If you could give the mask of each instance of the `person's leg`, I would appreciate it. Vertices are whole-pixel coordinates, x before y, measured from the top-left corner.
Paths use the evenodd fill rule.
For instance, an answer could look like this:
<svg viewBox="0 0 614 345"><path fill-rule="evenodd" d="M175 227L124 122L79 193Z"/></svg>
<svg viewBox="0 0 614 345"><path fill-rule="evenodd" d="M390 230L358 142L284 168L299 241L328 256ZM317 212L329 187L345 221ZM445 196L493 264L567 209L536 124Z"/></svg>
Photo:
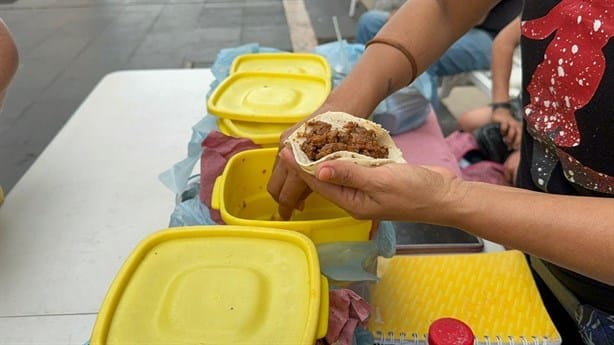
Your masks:
<svg viewBox="0 0 614 345"><path fill-rule="evenodd" d="M468 132L472 132L477 129L491 122L491 108L488 106L484 106L475 108L465 111L458 119L458 128L463 131Z"/></svg>
<svg viewBox="0 0 614 345"><path fill-rule="evenodd" d="M375 36L388 19L390 13L386 12L377 10L371 10L362 14L359 19L357 27L356 35L354 39L355 43L365 44Z"/></svg>
<svg viewBox="0 0 614 345"><path fill-rule="evenodd" d="M429 67L428 71L438 77L447 76L477 70L485 70L490 68L491 60L492 36L485 31L480 29L472 29L460 38L443 54L439 60Z"/></svg>
<svg viewBox="0 0 614 345"><path fill-rule="evenodd" d="M472 29L460 38L434 63L429 68L425 73L431 78L431 89L430 96L427 96L430 100L436 110L439 108L438 90L440 77L453 75L471 71L489 69L491 62L492 36L485 31L480 29Z"/></svg>

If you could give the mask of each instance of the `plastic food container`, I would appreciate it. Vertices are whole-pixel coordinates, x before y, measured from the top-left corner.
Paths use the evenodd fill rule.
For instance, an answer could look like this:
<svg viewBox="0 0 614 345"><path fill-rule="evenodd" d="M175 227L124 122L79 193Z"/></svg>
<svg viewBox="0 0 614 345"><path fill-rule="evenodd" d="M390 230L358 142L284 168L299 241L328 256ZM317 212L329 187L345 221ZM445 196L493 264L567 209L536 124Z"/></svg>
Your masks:
<svg viewBox="0 0 614 345"><path fill-rule="evenodd" d="M218 117L241 121L273 123L296 123L314 112L325 100L331 89L331 83L329 79L305 74L287 74L267 72L238 72L228 76L215 90L209 98L207 105L209 112Z"/></svg>
<svg viewBox="0 0 614 345"><path fill-rule="evenodd" d="M217 124L219 129L223 134L231 136L251 139L256 144L266 147L277 147L280 141L280 137L283 131L293 125L290 123L270 123L250 122L230 120L231 119L217 118Z"/></svg>
<svg viewBox="0 0 614 345"><path fill-rule="evenodd" d="M169 229L153 234L141 242L129 256L110 287L97 318L90 345L117 344L180 345L187 344L314 344L315 340L325 336L328 320L328 288L326 278L320 275L318 259L313 243L302 234L278 229L231 226L201 226Z"/></svg>
<svg viewBox="0 0 614 345"><path fill-rule="evenodd" d="M330 79L332 75L330 66L324 57L318 54L306 53L258 53L254 54L244 54L234 59L230 69L230 73L245 72L273 72L291 74L306 74L315 76L319 76L326 79Z"/></svg>
<svg viewBox="0 0 614 345"><path fill-rule="evenodd" d="M216 179L212 193L212 207L219 210L222 218L226 224L260 227L272 227L298 231L306 235L315 243L350 241L368 241L372 222L368 220L358 220L353 218L345 211L314 192L307 198L303 212L296 210L289 221L273 220L277 210L278 205L268 193L266 188L277 152L277 148L264 148L243 151L236 154L229 160L222 174Z"/></svg>

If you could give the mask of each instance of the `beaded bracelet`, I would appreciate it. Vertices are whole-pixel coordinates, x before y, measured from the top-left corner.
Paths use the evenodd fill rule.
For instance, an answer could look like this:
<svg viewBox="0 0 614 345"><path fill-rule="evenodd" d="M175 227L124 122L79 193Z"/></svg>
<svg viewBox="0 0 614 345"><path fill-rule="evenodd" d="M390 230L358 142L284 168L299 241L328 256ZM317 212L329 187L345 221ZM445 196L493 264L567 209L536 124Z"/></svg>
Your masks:
<svg viewBox="0 0 614 345"><path fill-rule="evenodd" d="M392 47L398 50L403 53L409 62L411 66L412 74L412 78L410 84L417 76L417 65L415 59L411 53L402 45L398 42L394 40L385 38L375 38L366 43L365 49L372 44L384 44Z"/></svg>

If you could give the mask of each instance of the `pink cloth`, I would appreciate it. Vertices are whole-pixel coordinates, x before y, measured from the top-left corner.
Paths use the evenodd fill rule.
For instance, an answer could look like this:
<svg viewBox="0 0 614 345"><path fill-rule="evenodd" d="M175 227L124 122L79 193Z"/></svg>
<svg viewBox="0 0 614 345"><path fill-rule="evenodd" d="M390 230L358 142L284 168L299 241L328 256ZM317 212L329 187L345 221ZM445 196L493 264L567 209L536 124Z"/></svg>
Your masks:
<svg viewBox="0 0 614 345"><path fill-rule="evenodd" d="M440 127L435 113L432 111L427 117L423 125L415 129L393 136L393 139L404 155L405 160L409 163L421 165L429 165L445 167L455 174L460 177L461 173L457 160L447 144Z"/></svg>
<svg viewBox="0 0 614 345"><path fill-rule="evenodd" d="M227 136L217 131L213 131L202 141L203 152L201 156L200 168L201 172L200 177L200 199L209 209L211 218L219 224L224 224L219 211L211 208L211 196L214 183L216 179L223 171L228 160L236 153L246 150L260 147L248 139Z"/></svg>
<svg viewBox="0 0 614 345"><path fill-rule="evenodd" d="M461 176L464 180L471 181L476 181L502 185L510 185L504 178L504 167L502 164L495 162L483 160L461 169ZM479 150L478 144L474 136L470 133L455 131L445 138L446 143L457 161L459 161L469 152L473 150Z"/></svg>
<svg viewBox="0 0 614 345"><path fill-rule="evenodd" d="M328 329L326 337L318 342L320 344L330 344L351 345L355 329L359 326L363 328L367 328L367 322L370 315L370 305L356 293L348 289L337 289L329 291L329 314Z"/></svg>

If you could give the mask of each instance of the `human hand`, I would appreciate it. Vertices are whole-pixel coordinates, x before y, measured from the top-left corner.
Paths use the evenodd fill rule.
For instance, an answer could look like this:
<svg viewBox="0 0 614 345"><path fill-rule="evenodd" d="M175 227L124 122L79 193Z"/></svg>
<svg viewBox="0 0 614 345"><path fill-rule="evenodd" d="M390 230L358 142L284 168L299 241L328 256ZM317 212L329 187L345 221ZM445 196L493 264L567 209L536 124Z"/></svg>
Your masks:
<svg viewBox="0 0 614 345"><path fill-rule="evenodd" d="M268 183L267 188L268 192L278 204L278 212L281 219L286 220L290 219L294 209L302 210L304 206L304 201L309 195L312 192L302 179L298 176L294 170L288 168L288 163L280 159L279 154L275 160L274 166L272 171L272 175ZM303 122L300 122L287 129L281 134L280 139L279 151L283 150L285 146L284 142L288 136L294 132Z"/></svg>
<svg viewBox="0 0 614 345"><path fill-rule="evenodd" d="M442 212L450 197L459 194L451 193L461 182L455 175L444 168L436 167L423 167L406 164L387 164L376 167L365 167L346 161L331 160L319 164L316 169L315 176L306 173L296 164L292 152L288 147L280 152L278 160L286 163L285 167L291 170L295 176L303 180L309 188L344 209L356 219L374 219L405 220L441 223Z"/></svg>
<svg viewBox="0 0 614 345"><path fill-rule="evenodd" d="M514 187L517 175L518 166L520 159L520 150L515 150L509 155L503 164L504 168L503 174L505 179L509 184Z"/></svg>
<svg viewBox="0 0 614 345"><path fill-rule="evenodd" d="M510 150L515 150L519 149L520 145L521 138L522 132L522 126L520 122L515 119L512 115L510 110L505 108L498 108L492 112L492 122L498 123L500 125L500 129L503 140Z"/></svg>

